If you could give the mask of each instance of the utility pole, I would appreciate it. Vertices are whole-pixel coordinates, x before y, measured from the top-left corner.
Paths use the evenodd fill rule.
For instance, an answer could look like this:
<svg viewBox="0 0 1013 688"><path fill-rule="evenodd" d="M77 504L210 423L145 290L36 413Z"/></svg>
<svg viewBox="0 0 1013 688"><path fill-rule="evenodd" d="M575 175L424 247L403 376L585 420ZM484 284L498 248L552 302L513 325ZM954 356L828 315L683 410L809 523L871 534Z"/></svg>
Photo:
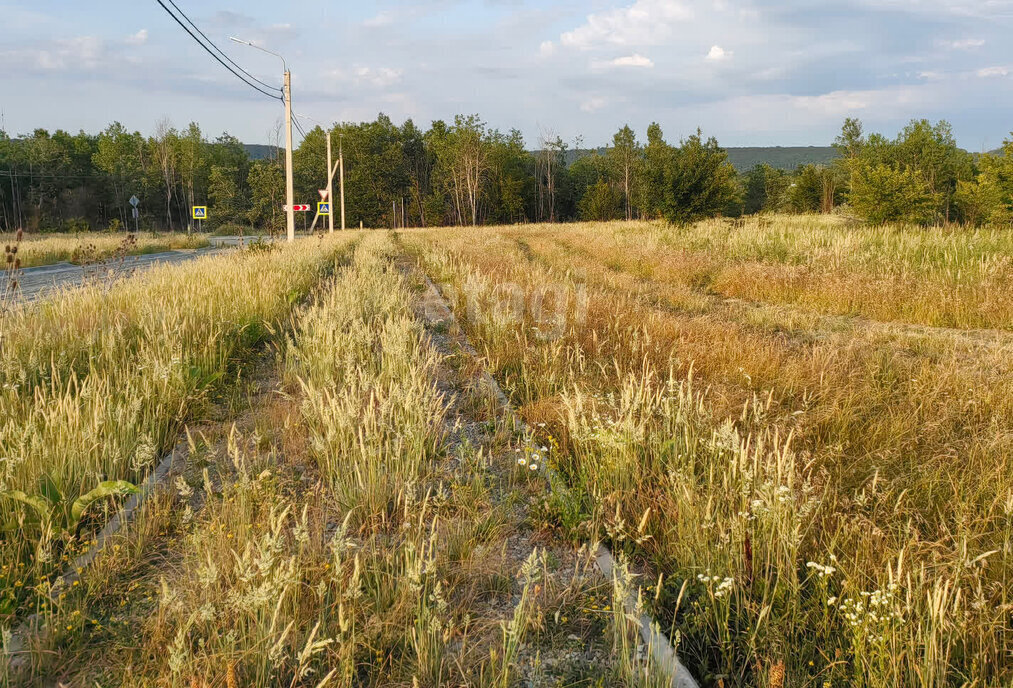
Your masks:
<svg viewBox="0 0 1013 688"><path fill-rule="evenodd" d="M330 205L330 211L328 215L329 234L334 232L333 177L332 154L331 129L327 130L327 160L328 180L327 193L328 191L327 201Z"/></svg>
<svg viewBox="0 0 1013 688"><path fill-rule="evenodd" d="M292 243L295 239L294 183L293 176L293 143L292 120L291 83L291 74L286 61L282 55L257 45L252 42L229 36L231 41L249 46L279 58L283 63L284 80L283 87L283 96L285 107L286 135L286 208L287 240Z"/></svg>
<svg viewBox="0 0 1013 688"><path fill-rule="evenodd" d="M339 177L340 191L341 219L341 228L344 232L346 228L345 201L344 178L343 153L343 133L339 133L339 156L340 178Z"/></svg>
<svg viewBox="0 0 1013 688"><path fill-rule="evenodd" d="M337 165L332 163L332 129L322 122L306 115L302 115L301 117L315 122L322 127L326 127L325 131L327 135L326 148L326 168L327 184L325 190L321 190L327 194L325 200L330 204L330 211L328 215L329 232L333 234L334 228L334 219L335 209L333 189L333 179L338 170Z"/></svg>
<svg viewBox="0 0 1013 688"><path fill-rule="evenodd" d="M286 65L284 73L284 90L286 125L286 208L287 238L288 242L293 242L295 238L293 159L292 107L291 94L291 75Z"/></svg>

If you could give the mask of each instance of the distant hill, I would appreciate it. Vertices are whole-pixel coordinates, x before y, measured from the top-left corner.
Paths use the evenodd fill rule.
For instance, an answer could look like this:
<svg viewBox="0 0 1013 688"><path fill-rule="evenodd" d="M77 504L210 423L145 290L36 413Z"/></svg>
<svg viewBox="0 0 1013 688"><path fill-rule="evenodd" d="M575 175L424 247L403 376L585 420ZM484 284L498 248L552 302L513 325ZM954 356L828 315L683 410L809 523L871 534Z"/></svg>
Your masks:
<svg viewBox="0 0 1013 688"><path fill-rule="evenodd" d="M778 147L730 147L726 148L730 162L739 173L745 172L759 164L765 163L776 169L795 170L798 166L808 164L828 164L838 157L836 149L829 147ZM566 150L565 158L566 164L570 165L577 159L596 152L592 149ZM608 150L603 147L596 150L603 156Z"/></svg>
<svg viewBox="0 0 1013 688"><path fill-rule="evenodd" d="M245 149L251 160L258 160L269 159L280 156L282 149L276 147L271 145L259 144L243 144Z"/></svg>
<svg viewBox="0 0 1013 688"><path fill-rule="evenodd" d="M729 160L738 172L745 172L757 165L765 163L776 169L793 170L801 165L814 164L828 165L839 156L838 152L833 147L778 147L734 147L726 148Z"/></svg>

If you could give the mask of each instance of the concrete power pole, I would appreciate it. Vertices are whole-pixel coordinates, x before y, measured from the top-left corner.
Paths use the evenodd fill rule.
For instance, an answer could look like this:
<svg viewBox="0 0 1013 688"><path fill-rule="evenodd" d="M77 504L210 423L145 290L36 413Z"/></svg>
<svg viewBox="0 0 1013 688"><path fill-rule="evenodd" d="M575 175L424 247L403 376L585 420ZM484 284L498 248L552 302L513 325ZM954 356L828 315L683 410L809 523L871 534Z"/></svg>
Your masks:
<svg viewBox="0 0 1013 688"><path fill-rule="evenodd" d="M344 179L343 152L343 134L339 134L339 158L340 176L339 180L340 186L341 223L341 229L346 230L345 200Z"/></svg>
<svg viewBox="0 0 1013 688"><path fill-rule="evenodd" d="M287 66L287 62L282 55L245 40L230 36L231 41L249 46L281 59L283 66L284 77L283 88L283 97L285 108L286 130L286 195L287 205L286 209L287 233L287 240L292 243L295 238L294 185L293 176L293 144L292 123L291 74Z"/></svg>
<svg viewBox="0 0 1013 688"><path fill-rule="evenodd" d="M292 121L291 76L290 71L286 68L284 72L284 85L283 89L285 104L286 134L286 207L287 240L292 243L295 239L294 182L293 175L293 144Z"/></svg>
<svg viewBox="0 0 1013 688"><path fill-rule="evenodd" d="M328 184L327 189L328 195L326 200L330 205L330 210L328 217L329 233L334 233L334 220L333 185L332 147L331 138L331 129L327 130L327 158Z"/></svg>

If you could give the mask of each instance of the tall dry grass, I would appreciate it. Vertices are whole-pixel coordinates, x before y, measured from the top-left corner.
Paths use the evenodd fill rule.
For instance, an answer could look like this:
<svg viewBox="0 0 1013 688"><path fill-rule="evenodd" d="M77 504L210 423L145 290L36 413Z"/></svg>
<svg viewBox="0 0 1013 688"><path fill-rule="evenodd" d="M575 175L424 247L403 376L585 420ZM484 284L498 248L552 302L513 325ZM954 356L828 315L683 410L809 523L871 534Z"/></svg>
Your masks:
<svg viewBox="0 0 1013 688"><path fill-rule="evenodd" d="M453 438L463 430L447 422L451 410L483 405L476 399L457 405L453 395L479 394L466 387L447 388L454 376L415 313L418 284L397 268L397 249L385 235L370 235L357 248L353 260L323 285L296 315L278 364L283 385L271 402L253 411L257 430L232 431L209 467L177 485L184 507L152 512L173 535L162 540L166 553L147 564L139 553L109 554L101 565L131 573L125 615L134 615L126 643L106 614L100 589L75 597L60 614L67 624L40 676L82 685L165 686L454 686L575 685L660 686L636 654L637 625L621 612L630 577L622 572L615 582L615 597L593 574L590 550L560 561L553 547L531 546L520 514L527 489L538 490L541 482L502 445L511 438L490 429L491 442ZM580 674L586 654L600 667L593 675ZM204 494L200 511L188 510L195 491ZM496 452L507 454L508 465L493 468ZM89 624L97 618L105 628L89 634ZM139 527L138 542L154 527Z"/></svg>
<svg viewBox="0 0 1013 688"><path fill-rule="evenodd" d="M742 313L708 293L717 280L696 278L693 271L732 270L732 255L767 256L770 265L789 265L785 243L816 261L815 246L833 247L841 256L798 287L818 293L838 270L856 276L837 302L876 304L875 275L923 267L912 283L965 279L959 267L945 268L939 244L964 244L954 265L971 265L1005 237L956 237L901 228L877 230L822 227L804 218L765 228L704 225L682 231L642 225L512 228L483 233L443 229L404 235L433 277L445 281L470 334L505 387L530 419L548 423L564 449L559 465L572 484L587 522L601 522L601 533L666 580L658 608L683 635L683 653L700 677L712 685L766 685L781 672L786 685L1006 685L1013 677L1009 626L1013 484L1008 478L1013 383L1005 334L982 338L947 332L879 328L868 322L827 319L837 307L786 295L778 305ZM949 301L927 287L920 296L926 313L973 313L981 293L970 288ZM913 289L907 299L881 304L889 320L917 311ZM550 295L563 299L535 318L531 306ZM995 295L1001 287L981 274L982 293ZM560 523L580 530L580 519L561 511ZM888 240L901 255L877 253L877 242Z"/></svg>
<svg viewBox="0 0 1013 688"><path fill-rule="evenodd" d="M643 222L569 226L547 231L526 231L524 236L540 237L574 259L588 258L613 272L674 297L676 305L698 305L701 298L714 297L766 304L792 306L823 314L856 315L879 321L946 327L1010 329L1013 324L1010 289L1013 272L1013 238L1007 230L892 226L871 227L828 216L784 216L774 215L732 220L711 220L681 229Z"/></svg>
<svg viewBox="0 0 1013 688"><path fill-rule="evenodd" d="M196 249L208 247L210 243L205 235L168 234L153 236L146 234L131 235L134 241L124 243L126 234L89 233L81 235L25 235L19 247L22 268L36 267L62 262L91 262L105 260L122 255L140 255L180 249ZM0 234L0 244L13 243L13 235Z"/></svg>
<svg viewBox="0 0 1013 688"><path fill-rule="evenodd" d="M0 494L0 613L5 623L46 606L45 595L56 574L85 543L78 537L81 524L70 515L73 502L103 481L140 481L173 443L182 423L200 415L210 394L221 388L236 364L283 323L296 303L316 281L346 242L345 238L321 244L308 241L270 253L242 253L202 259L186 265L159 267L107 289L94 287L64 290L34 305L17 306L5 316L0 369Z"/></svg>

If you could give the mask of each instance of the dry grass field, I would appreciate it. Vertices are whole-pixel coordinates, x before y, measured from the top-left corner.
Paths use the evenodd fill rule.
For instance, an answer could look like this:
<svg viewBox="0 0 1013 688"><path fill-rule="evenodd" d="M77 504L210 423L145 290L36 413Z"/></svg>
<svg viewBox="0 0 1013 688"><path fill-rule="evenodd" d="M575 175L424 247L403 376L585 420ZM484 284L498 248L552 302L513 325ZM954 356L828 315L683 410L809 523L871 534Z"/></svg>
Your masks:
<svg viewBox="0 0 1013 688"><path fill-rule="evenodd" d="M577 504L555 505L558 526L580 539L602 537L629 554L650 579L663 581L656 614L681 632L683 657L706 685L770 685L785 666L788 685L874 686L1007 685L1013 678L1010 593L1013 481L1009 480L1013 434L1010 313L1012 274L1009 233L895 227L870 228L810 217L773 217L738 221L711 221L684 230L640 223L422 232L405 235L403 241L455 301L470 337L529 422L545 423L560 445L559 467L574 488Z"/></svg>
<svg viewBox="0 0 1013 688"><path fill-rule="evenodd" d="M622 602L630 588L676 642L681 656L703 687L1006 686L1013 680L1013 494L1012 255L1008 232L860 226L835 218L772 216L675 228L642 222L367 232L252 249L157 268L103 287L68 289L43 302L3 310L0 373L0 569L1 685L229 687L242 686L660 686ZM67 569L172 447L179 460L166 482L80 573ZM606 542L623 565L610 581L593 569L593 545ZM528 426L515 426L480 375L490 371ZM460 327L443 317L426 275L451 304ZM556 471L568 490L552 489L548 471Z"/></svg>

